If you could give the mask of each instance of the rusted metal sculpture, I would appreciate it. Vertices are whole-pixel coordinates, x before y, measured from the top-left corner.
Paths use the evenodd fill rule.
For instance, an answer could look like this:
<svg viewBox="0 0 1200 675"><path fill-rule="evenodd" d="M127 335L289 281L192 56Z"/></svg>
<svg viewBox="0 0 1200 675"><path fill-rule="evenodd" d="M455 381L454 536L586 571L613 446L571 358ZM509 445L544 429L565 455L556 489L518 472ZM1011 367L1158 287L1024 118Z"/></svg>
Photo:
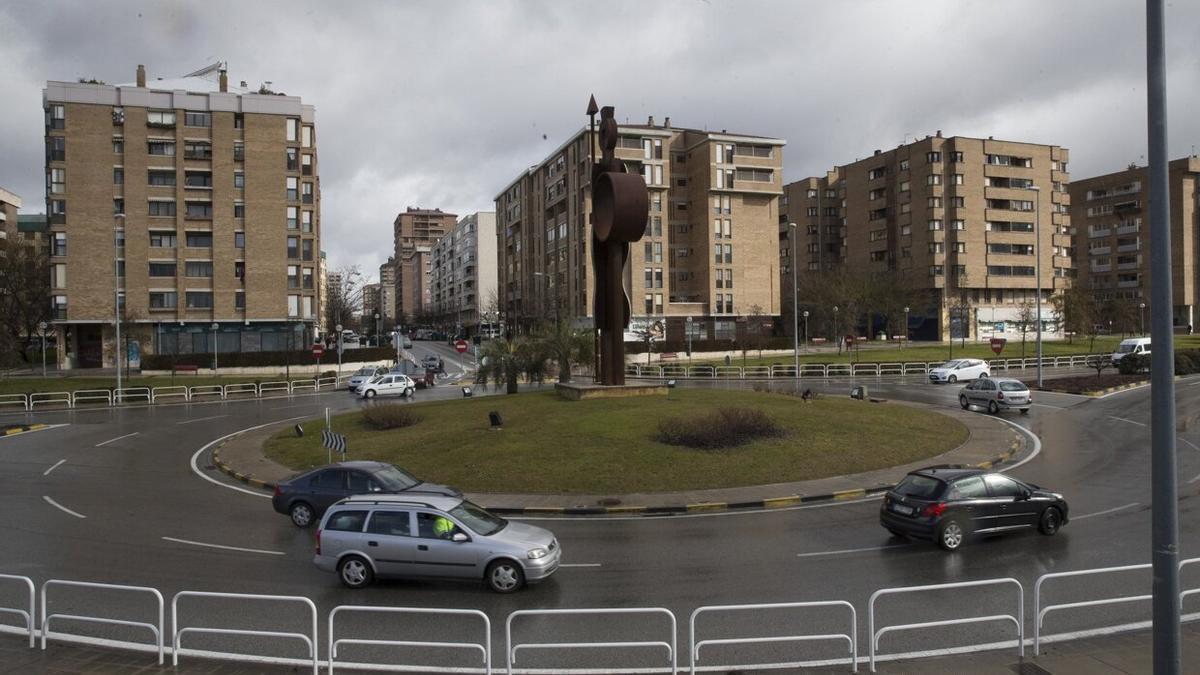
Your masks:
<svg viewBox="0 0 1200 675"><path fill-rule="evenodd" d="M595 282L593 307L596 327L600 332L598 382L604 385L624 385L624 330L628 327L631 313L630 302L624 283L629 255L629 245L643 236L649 211L648 191L641 175L628 172L624 164L614 155L618 137L618 129L612 105L599 109L593 95L588 107L592 137L596 137L595 113L600 112L599 134L600 160L596 162L593 143L591 183L592 205L592 260Z"/></svg>

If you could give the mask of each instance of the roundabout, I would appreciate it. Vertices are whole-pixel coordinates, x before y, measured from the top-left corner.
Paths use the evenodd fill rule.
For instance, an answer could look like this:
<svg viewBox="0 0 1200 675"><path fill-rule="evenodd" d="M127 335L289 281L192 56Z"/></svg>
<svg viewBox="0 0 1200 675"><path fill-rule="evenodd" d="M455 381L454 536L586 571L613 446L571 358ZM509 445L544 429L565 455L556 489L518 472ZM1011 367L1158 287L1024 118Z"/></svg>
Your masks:
<svg viewBox="0 0 1200 675"><path fill-rule="evenodd" d="M1028 534L986 539L949 554L923 543L893 538L878 526L878 501L866 495L824 502L659 518L642 515L564 520L550 514L520 517L552 529L563 547L562 566L554 578L512 596L495 596L474 585L396 581L353 593L312 566L313 532L295 528L271 511L266 491L245 485L217 471L208 452L222 437L263 424L262 432L324 413L352 412L358 404L343 393L280 399L134 409L80 410L9 416L5 421L57 425L0 439L0 572L36 580L63 579L153 587L169 598L181 590L309 597L322 616L340 604L478 610L490 619L494 644L503 643L502 624L514 611L536 609L665 607L682 618L700 606L840 600L859 609L858 639L864 646L867 600L877 589L1009 577L1020 580L1029 605L1034 581L1041 574L1147 562L1149 528L1148 389L1136 389L1094 399L1060 394L1037 394L1031 415L995 419L958 410L955 388L897 380L872 384L873 395L934 406L947 414L978 416L997 428L1021 427L1028 449L1005 469L1020 479L1054 487L1071 501L1071 524L1051 539ZM616 621L586 616L570 621L541 616L523 618L524 640L638 640L660 629L648 616ZM1011 595L980 588L966 597L950 590L920 597L898 596L879 609L881 622L956 616L965 600L977 615L1011 611ZM195 598L204 625L263 630L304 630L307 619L279 605ZM886 636L882 651L918 655L941 649L1011 642L1014 633L995 625L976 624ZM711 649L700 664L835 662L846 654L836 643L779 644ZM54 592L49 603L55 612L144 620L152 610L143 599L113 591ZM1184 558L1198 554L1193 543L1200 525L1195 498L1200 492L1200 435L1180 431L1180 523ZM765 636L787 628L815 633L844 632L845 615L797 609L798 614L744 613L722 629ZM570 667L661 668L661 656L636 650L612 655L591 651L522 653L520 667L559 670ZM1044 633L1069 634L1134 623L1149 616L1145 602L1050 615ZM263 637L188 636L187 648L303 660L303 647ZM348 660L464 668L479 667L459 652L363 646L345 656ZM408 640L466 639L460 620L436 618L357 624L355 629ZM1097 582L1063 582L1055 601L1145 593L1149 573L1134 571ZM147 644L147 634L119 626L64 623L60 632ZM1200 388L1194 378L1179 381L1180 410L1200 407ZM0 585L0 606L20 605L20 593ZM831 384L814 387L841 399L849 387ZM1184 574L1185 589L1200 585L1197 569ZM445 387L424 397L457 397L460 392ZM707 388L734 392L731 383L713 383Z"/></svg>

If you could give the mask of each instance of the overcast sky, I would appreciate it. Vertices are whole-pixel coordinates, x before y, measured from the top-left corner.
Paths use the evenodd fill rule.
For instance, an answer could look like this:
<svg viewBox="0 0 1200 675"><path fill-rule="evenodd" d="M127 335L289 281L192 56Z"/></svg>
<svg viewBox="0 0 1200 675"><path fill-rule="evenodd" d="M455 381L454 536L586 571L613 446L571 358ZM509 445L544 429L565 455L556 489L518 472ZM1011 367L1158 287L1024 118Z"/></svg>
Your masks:
<svg viewBox="0 0 1200 675"><path fill-rule="evenodd" d="M182 75L219 60L228 61L231 81L271 85L316 107L322 189L323 246L334 268L357 263L373 278L392 247L391 222L406 206L438 207L460 214L494 209L492 198L524 168L541 160L584 122L588 94L617 109L618 121L670 117L675 125L784 137L785 179L789 182L941 129L944 133L1058 144L1071 149L1070 173L1077 179L1145 162L1144 4L1130 0L901 2L700 0L404 2L233 2L0 0L0 185L24 197L28 212L43 211L44 178L41 91L46 80L95 78L111 83L131 82L138 62L146 64L150 78ZM1193 152L1200 139L1200 2L1168 2L1169 150L1173 158Z"/></svg>

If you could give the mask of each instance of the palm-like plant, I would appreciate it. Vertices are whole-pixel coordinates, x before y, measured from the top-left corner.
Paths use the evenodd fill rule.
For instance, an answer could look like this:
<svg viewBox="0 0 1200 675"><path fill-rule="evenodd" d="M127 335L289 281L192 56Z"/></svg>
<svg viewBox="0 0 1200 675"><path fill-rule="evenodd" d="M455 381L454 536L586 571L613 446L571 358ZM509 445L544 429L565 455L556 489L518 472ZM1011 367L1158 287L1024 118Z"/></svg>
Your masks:
<svg viewBox="0 0 1200 675"><path fill-rule="evenodd" d="M526 339L518 337L514 338L502 337L488 341L482 351L483 358L480 373L483 377L493 379L498 383L504 382L506 386L506 393L513 394L518 392L518 382L525 365Z"/></svg>
<svg viewBox="0 0 1200 675"><path fill-rule="evenodd" d="M558 368L558 381L564 383L571 382L571 364L591 362L594 358L594 337L591 332L574 329L567 322L558 322L543 327L538 336L538 341L542 346L547 357L557 362Z"/></svg>

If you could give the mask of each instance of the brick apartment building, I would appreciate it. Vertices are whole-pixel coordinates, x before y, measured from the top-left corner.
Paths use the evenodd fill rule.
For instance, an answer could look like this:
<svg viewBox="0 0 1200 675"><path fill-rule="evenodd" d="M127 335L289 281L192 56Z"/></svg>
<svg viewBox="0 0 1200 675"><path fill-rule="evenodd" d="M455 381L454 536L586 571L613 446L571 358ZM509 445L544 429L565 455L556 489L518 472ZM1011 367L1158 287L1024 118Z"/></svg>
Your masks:
<svg viewBox="0 0 1200 675"><path fill-rule="evenodd" d="M114 303L119 288L133 340L129 353L208 353L296 348L310 341L320 313L316 282L320 232L320 192L313 108L296 97L231 85L221 63L181 77L147 80L145 68L138 66L135 82L116 85L48 81L44 93L47 190L47 213L50 221L53 311L62 368L112 366L114 362Z"/></svg>
<svg viewBox="0 0 1200 675"><path fill-rule="evenodd" d="M394 315L397 323L406 324L428 312L432 302L431 276L432 266L432 247L435 242L455 227L457 215L437 209L427 209L407 207L405 211L398 214L394 221L395 305Z"/></svg>
<svg viewBox="0 0 1200 675"><path fill-rule="evenodd" d="M783 140L754 135L673 127L669 118L656 125L652 117L643 125L620 124L616 155L631 171L642 175L649 189L650 211L643 239L631 246L626 284L632 305L632 332L652 322L663 321L667 339L683 339L689 316L695 339L732 339L746 333L749 323L757 334L779 314L778 253L775 247L782 179ZM591 264L589 131L585 126L534 167L522 172L496 196L498 295L508 325L525 328L539 321L568 318L583 326L592 326L593 294Z"/></svg>
<svg viewBox="0 0 1200 675"><path fill-rule="evenodd" d="M462 217L451 231L440 238L432 247L431 293L432 297L430 312L437 322L449 328L459 329L472 336L478 334L481 321L494 321L499 318L484 319L483 315L496 292L496 213L484 211Z"/></svg>

